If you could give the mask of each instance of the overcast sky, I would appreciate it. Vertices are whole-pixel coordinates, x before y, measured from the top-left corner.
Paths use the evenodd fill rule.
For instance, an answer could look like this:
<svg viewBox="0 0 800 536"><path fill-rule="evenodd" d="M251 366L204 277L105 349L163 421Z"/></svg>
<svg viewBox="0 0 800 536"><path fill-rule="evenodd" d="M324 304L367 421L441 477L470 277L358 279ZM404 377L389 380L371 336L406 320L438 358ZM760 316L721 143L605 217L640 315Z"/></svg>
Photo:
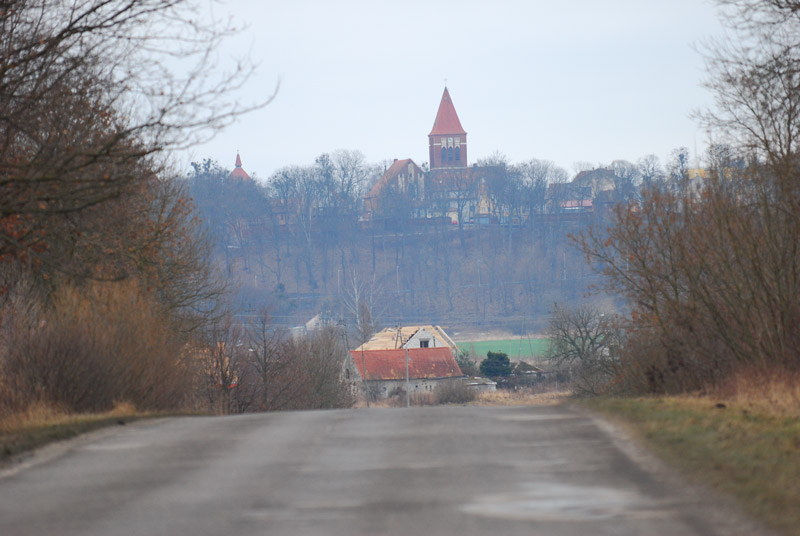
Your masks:
<svg viewBox="0 0 800 536"><path fill-rule="evenodd" d="M664 162L673 148L684 146L702 153L707 138L689 116L692 110L711 104L711 96L699 85L703 76L703 61L692 45L721 32L714 3L703 0L668 0L474 1L404 0L396 1L316 0L229 0L215 7L216 17L230 16L236 25L245 27L220 50L220 60L247 55L259 64L258 73L240 93L244 103L270 95L280 78L281 88L272 105L243 117L205 145L194 148L185 161L212 157L230 169L239 149L245 170L265 180L281 166L311 164L317 155L340 149L359 149L371 162L410 157L419 164L428 161L428 140L445 82L468 137L470 164L499 150L515 163L534 158L552 160L572 174L576 161L606 164L615 159L635 160L653 152Z"/></svg>

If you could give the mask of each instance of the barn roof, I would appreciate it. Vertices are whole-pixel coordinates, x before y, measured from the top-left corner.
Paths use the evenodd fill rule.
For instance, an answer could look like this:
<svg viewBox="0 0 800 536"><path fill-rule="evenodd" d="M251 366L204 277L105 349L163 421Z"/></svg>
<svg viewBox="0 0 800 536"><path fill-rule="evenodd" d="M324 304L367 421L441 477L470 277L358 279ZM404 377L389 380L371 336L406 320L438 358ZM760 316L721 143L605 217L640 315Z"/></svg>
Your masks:
<svg viewBox="0 0 800 536"><path fill-rule="evenodd" d="M361 377L370 380L405 380L405 349L397 350L370 350L358 351L354 350L350 352L353 361ZM408 349L409 379L427 379L457 377L464 376L448 347L439 347L437 348L416 348ZM364 366L366 366L366 378L364 372Z"/></svg>

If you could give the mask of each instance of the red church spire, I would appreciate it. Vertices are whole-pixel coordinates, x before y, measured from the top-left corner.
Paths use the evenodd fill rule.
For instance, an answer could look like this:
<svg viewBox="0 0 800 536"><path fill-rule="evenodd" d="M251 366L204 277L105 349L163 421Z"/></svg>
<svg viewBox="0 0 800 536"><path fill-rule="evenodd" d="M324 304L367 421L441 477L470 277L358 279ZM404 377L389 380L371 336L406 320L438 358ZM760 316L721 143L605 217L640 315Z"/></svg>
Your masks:
<svg viewBox="0 0 800 536"><path fill-rule="evenodd" d="M445 168L464 168L468 167L467 152L467 134L460 122L448 90L445 86L433 127L429 135L429 143L430 169Z"/></svg>
<svg viewBox="0 0 800 536"><path fill-rule="evenodd" d="M246 173L242 167L242 162L238 151L235 162L235 169L231 172L230 177L231 179L235 179L250 180L250 176Z"/></svg>
<svg viewBox="0 0 800 536"><path fill-rule="evenodd" d="M429 135L465 135L466 133L462 127L451 98L447 87L445 87L432 130Z"/></svg>

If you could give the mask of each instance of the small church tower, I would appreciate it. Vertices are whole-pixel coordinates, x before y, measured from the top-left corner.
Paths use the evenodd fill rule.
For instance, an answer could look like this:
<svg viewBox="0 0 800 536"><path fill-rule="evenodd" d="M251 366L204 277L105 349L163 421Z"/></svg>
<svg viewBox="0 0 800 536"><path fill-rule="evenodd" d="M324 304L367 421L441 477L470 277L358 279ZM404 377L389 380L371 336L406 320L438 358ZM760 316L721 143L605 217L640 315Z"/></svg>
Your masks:
<svg viewBox="0 0 800 536"><path fill-rule="evenodd" d="M432 130L429 135L430 169L451 168L467 168L467 134L462 127L456 112L447 87L445 87Z"/></svg>
<svg viewBox="0 0 800 536"><path fill-rule="evenodd" d="M235 163L235 168L230 174L229 179L250 180L250 177L242 167L242 162L239 153L237 152Z"/></svg>

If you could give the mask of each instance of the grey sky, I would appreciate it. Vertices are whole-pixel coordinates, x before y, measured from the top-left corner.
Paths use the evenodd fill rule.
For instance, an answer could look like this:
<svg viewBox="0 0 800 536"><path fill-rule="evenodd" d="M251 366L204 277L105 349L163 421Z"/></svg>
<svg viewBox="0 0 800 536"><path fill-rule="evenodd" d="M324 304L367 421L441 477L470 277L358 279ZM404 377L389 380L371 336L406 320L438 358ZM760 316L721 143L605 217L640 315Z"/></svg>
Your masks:
<svg viewBox="0 0 800 536"><path fill-rule="evenodd" d="M626 1L414 1L286 1L230 0L215 9L217 17L231 15L236 26L248 25L220 51L220 60L248 54L259 64L258 73L241 93L243 102L268 96L280 77L282 85L274 103L239 120L209 143L193 149L187 159L213 158L231 168L238 148L246 170L265 180L280 166L312 163L315 156L341 148L361 150L370 161L410 157L420 164L428 160L427 136L432 126L446 78L455 107L468 134L470 163L499 150L515 163L532 158L551 159L572 173L575 161L606 163L621 158L633 161L652 152L664 161L671 150L682 145L702 152L707 138L689 117L691 110L711 103L709 92L700 87L704 65L691 44L721 32L714 4L702 0Z"/></svg>

